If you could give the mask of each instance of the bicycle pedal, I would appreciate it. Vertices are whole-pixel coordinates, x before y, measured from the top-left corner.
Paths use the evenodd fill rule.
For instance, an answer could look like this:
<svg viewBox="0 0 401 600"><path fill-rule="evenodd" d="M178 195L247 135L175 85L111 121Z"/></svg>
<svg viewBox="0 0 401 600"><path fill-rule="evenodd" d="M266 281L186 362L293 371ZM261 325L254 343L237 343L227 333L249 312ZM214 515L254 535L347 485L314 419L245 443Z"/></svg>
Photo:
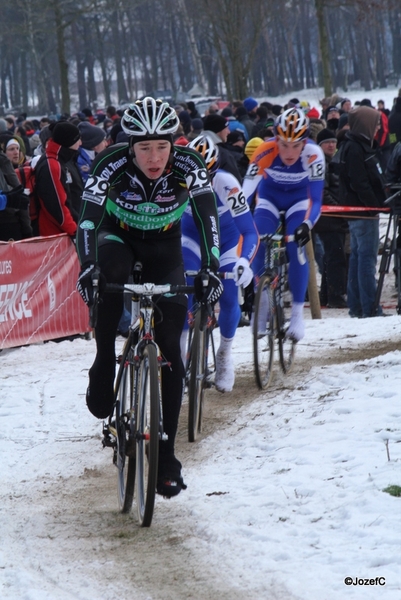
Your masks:
<svg viewBox="0 0 401 600"><path fill-rule="evenodd" d="M103 429L103 433L102 446L105 447L110 447L115 448L116 446L116 441L117 433L115 428L111 425L104 425Z"/></svg>
<svg viewBox="0 0 401 600"><path fill-rule="evenodd" d="M103 448L108 447L115 448L116 446L116 440L110 439L112 438L108 435L104 435L103 439L102 440L102 444Z"/></svg>

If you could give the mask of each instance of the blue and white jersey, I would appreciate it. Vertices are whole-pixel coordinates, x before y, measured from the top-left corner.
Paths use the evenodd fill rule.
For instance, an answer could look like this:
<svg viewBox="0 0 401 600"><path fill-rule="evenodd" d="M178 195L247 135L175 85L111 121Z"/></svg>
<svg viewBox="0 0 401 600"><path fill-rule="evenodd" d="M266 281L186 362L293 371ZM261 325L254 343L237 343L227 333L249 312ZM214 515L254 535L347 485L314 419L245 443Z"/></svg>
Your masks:
<svg viewBox="0 0 401 600"><path fill-rule="evenodd" d="M218 169L215 174L212 181L212 186L216 197L220 231L221 245L222 249L231 245L231 247L239 245L238 252L238 256L246 258L251 262L255 255L258 247L259 239L258 233L250 210L240 183L232 174L224 170ZM182 231L183 235L196 239L197 233L193 221L191 209L188 205L183 216L182 223Z"/></svg>

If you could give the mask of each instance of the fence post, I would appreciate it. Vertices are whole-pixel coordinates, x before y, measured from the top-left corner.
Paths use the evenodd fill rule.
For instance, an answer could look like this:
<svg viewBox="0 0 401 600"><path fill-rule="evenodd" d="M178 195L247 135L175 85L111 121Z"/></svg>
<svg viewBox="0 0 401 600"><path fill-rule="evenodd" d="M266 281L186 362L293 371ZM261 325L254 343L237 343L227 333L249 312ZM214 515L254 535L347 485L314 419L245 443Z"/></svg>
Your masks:
<svg viewBox="0 0 401 600"><path fill-rule="evenodd" d="M319 294L317 285L316 272L316 265L314 256L314 252L312 240L310 239L306 246L305 245L306 254L309 266L309 272L308 293L311 315L312 319L321 319L321 310Z"/></svg>

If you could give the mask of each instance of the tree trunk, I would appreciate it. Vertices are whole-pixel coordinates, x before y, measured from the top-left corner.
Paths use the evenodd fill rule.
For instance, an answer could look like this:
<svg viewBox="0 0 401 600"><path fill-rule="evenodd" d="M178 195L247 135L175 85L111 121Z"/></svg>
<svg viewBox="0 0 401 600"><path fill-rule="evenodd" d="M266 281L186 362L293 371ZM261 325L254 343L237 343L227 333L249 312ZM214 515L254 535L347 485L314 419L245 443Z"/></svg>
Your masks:
<svg viewBox="0 0 401 600"><path fill-rule="evenodd" d="M120 42L119 21L118 14L118 9L112 11L111 18L111 22L113 39L114 55L115 67L117 79L117 92L119 104L120 103L128 100L128 94L125 83L122 66L122 55Z"/></svg>
<svg viewBox="0 0 401 600"><path fill-rule="evenodd" d="M196 79L199 86L208 94L208 87L197 45L197 39L194 32L193 22L187 11L185 0L175 0L184 23L189 42L189 50L192 56Z"/></svg>
<svg viewBox="0 0 401 600"><path fill-rule="evenodd" d="M330 54L324 10L324 0L315 0L316 13L319 33L319 42L321 59L324 93L326 97L331 96L333 91L333 86L330 63Z"/></svg>
<svg viewBox="0 0 401 600"><path fill-rule="evenodd" d="M65 32L59 0L51 0L51 5L54 12L56 37L57 41L57 53L60 77L61 103L61 113L70 115L70 97L68 77L68 65L65 54Z"/></svg>
<svg viewBox="0 0 401 600"><path fill-rule="evenodd" d="M87 99L85 79L85 66L83 58L82 53L81 41L84 36L80 35L78 32L78 28L76 22L73 22L71 26L72 28L72 40L73 44L76 63L77 77L77 82L78 100L80 109L87 106Z"/></svg>
<svg viewBox="0 0 401 600"><path fill-rule="evenodd" d="M107 71L105 56L104 51L103 36L100 30L99 23L99 16L96 14L94 17L94 23L96 34L98 53L97 59L98 58L101 70L103 86L105 101L105 105L107 106L112 104L111 99L111 92L110 83Z"/></svg>

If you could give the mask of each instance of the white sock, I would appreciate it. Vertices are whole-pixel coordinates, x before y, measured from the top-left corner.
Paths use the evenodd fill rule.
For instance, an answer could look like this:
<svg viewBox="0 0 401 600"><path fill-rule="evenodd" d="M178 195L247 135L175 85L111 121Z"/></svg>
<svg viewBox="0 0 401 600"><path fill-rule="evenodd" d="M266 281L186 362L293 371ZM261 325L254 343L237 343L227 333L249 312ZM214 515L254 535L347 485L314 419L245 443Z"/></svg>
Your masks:
<svg viewBox="0 0 401 600"><path fill-rule="evenodd" d="M231 350L233 338L228 339L222 336L221 337L220 345L216 355L216 366L215 385L217 390L221 392L228 392L232 391L235 379L235 373L233 361L231 354Z"/></svg>
<svg viewBox="0 0 401 600"><path fill-rule="evenodd" d="M304 303L293 303L292 306L291 317L287 335L295 340L296 342L301 340L304 336L304 328L303 313Z"/></svg>
<svg viewBox="0 0 401 600"><path fill-rule="evenodd" d="M231 354L231 349L233 341L234 338L226 338L223 336L221 336L220 343L218 351L221 354L227 355Z"/></svg>

